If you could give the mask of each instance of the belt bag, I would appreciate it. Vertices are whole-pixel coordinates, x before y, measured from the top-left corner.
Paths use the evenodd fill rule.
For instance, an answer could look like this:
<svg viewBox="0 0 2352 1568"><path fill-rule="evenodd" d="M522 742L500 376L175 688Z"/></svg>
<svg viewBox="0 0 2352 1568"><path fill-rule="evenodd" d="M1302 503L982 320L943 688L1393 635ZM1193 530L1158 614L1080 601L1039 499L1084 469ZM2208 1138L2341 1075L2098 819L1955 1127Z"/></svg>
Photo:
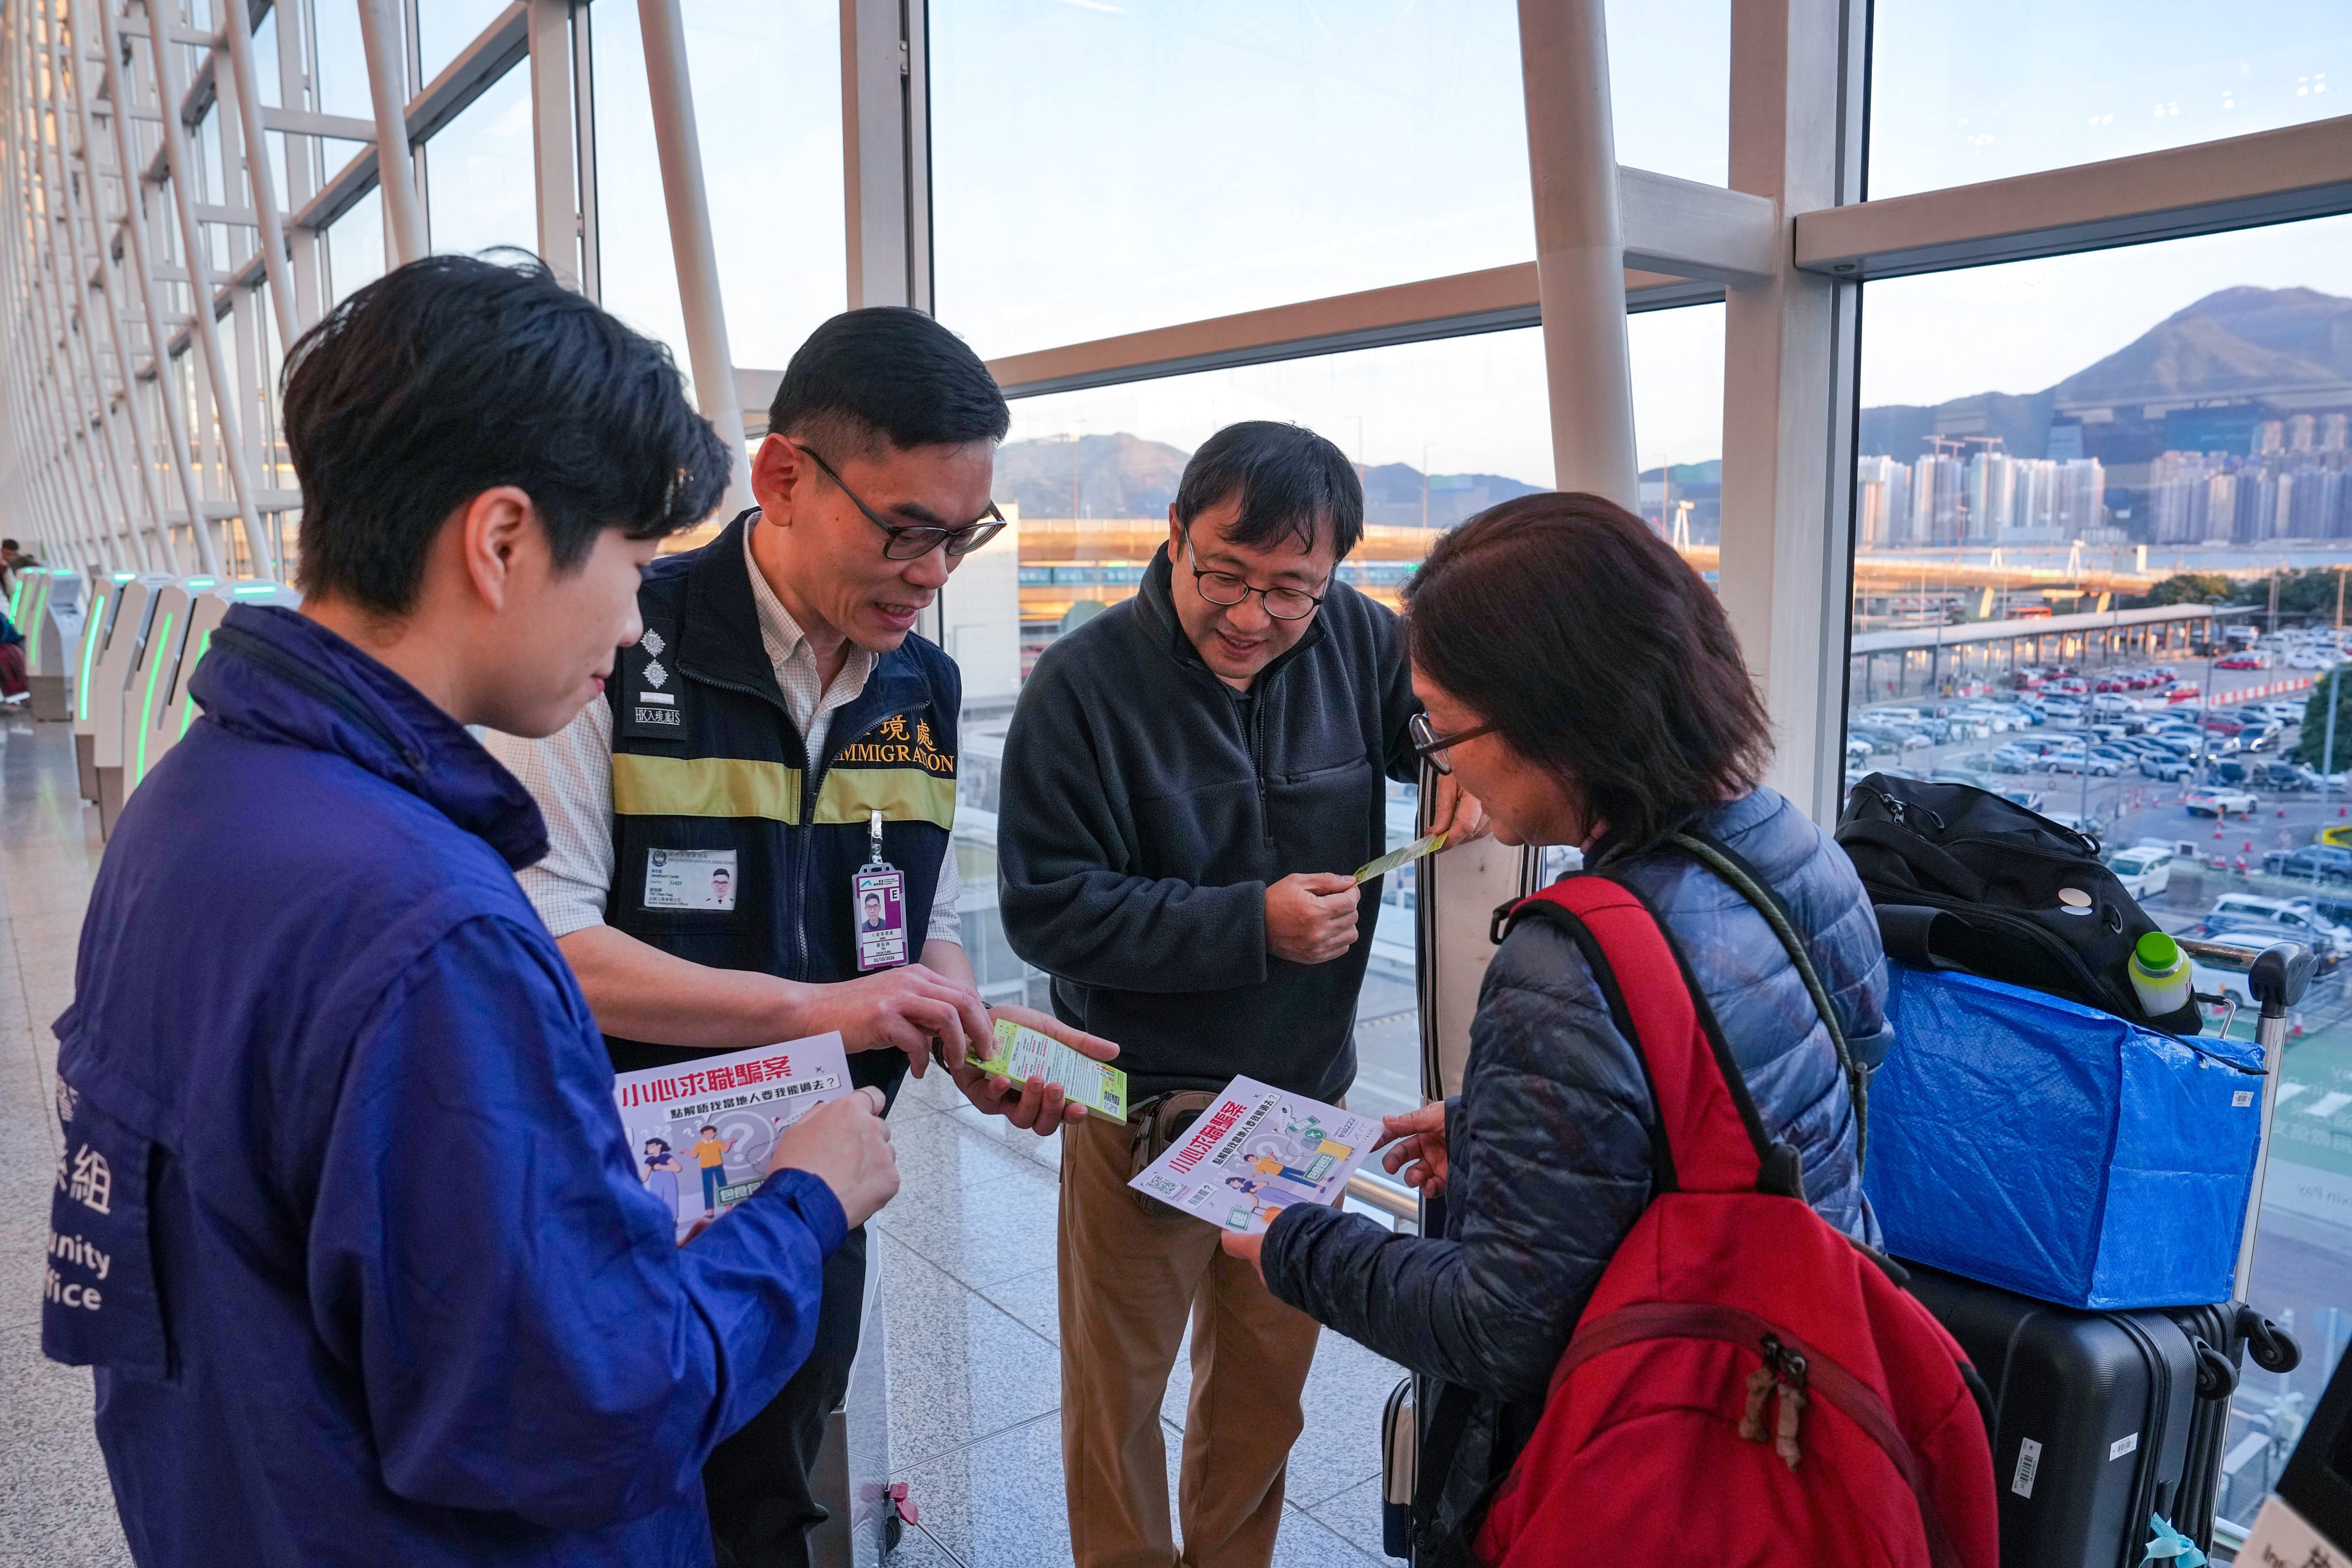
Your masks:
<svg viewBox="0 0 2352 1568"><path fill-rule="evenodd" d="M1129 1125L1130 1135L1130 1179L1139 1175L1167 1151L1218 1098L1217 1090L1192 1090L1166 1092L1137 1105ZM1144 1193L1129 1189L1137 1205L1149 1214L1166 1214L1166 1206Z"/></svg>

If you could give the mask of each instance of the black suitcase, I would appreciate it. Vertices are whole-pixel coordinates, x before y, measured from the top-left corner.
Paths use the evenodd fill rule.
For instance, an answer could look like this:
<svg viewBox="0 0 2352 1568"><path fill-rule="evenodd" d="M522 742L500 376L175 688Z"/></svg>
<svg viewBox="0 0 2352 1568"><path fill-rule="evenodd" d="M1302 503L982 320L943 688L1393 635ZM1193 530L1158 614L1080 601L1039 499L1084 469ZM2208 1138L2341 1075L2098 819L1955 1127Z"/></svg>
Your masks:
<svg viewBox="0 0 2352 1568"><path fill-rule="evenodd" d="M2242 1304L2123 1311L2084 1311L2061 1307L1906 1262L1911 1289L1967 1352L1990 1393L1994 1414L1992 1445L2002 1568L2139 1568L2158 1516L2210 1553L2222 1449L2241 1361L2251 1337L2258 1363L2274 1371L2294 1364L2294 1341Z"/></svg>

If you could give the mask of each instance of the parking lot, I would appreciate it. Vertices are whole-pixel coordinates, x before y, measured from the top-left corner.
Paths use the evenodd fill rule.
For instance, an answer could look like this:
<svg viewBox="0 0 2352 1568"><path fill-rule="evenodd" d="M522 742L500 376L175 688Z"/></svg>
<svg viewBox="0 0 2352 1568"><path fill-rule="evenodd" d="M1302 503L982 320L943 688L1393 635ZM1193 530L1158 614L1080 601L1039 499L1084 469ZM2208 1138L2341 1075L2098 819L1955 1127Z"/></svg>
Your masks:
<svg viewBox="0 0 2352 1568"><path fill-rule="evenodd" d="M2243 1524L2276 1480L2337 1360L2352 1342L2352 959L2321 972L2291 1020L2249 1298L2301 1338L2304 1364L2286 1374L2249 1371L2233 1397L2221 1477L2221 1513ZM2183 804L2198 777L2162 781L2131 768L2109 776L2063 771L1995 773L1980 782L2023 793L2035 810L2087 823L2110 854L2148 840L2174 847L2167 885L2140 900L2148 915L2175 934L2195 933L2229 895L2314 900L2317 914L2352 923L2352 880L2316 883L2265 873L2263 856L2311 845L2326 826L2352 826L2352 792L2248 788L2252 809L2219 817L2193 813ZM1849 778L1884 766L1925 778L1969 765L2005 742L2031 736L2048 742L2069 726L2054 721L2006 734L1956 739L1858 760ZM2326 676L2279 658L2268 669L2211 670L2210 693L2223 697ZM2265 762L2293 756L2300 726L2289 723L2250 757ZM2202 660L2173 666L2184 682L2204 688L2209 671ZM2213 707L2225 713L2260 700L2304 703L2305 689ZM2253 1019L2242 1011L2231 1022L2231 1034L2251 1038ZM2352 731L2347 731L2336 767L2352 772Z"/></svg>

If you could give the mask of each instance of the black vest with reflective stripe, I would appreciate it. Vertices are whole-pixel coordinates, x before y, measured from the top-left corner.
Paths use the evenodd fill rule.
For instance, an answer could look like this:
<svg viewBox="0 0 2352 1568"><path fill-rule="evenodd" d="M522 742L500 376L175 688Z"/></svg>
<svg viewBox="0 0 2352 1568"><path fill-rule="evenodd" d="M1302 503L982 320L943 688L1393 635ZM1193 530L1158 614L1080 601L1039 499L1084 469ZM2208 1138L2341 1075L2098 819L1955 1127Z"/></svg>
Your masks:
<svg viewBox="0 0 2352 1568"><path fill-rule="evenodd" d="M919 954L953 821L961 679L953 660L919 635L877 659L860 697L831 715L824 756L813 767L764 651L744 550L747 511L704 547L656 560L638 595L646 637L621 653L606 698L614 711L614 867L606 923L663 951L698 963L824 984L857 978L852 877L870 858L869 813L882 811L885 858L903 873L909 957ZM732 910L647 907L646 896L655 855L677 850L732 850ZM631 1070L713 1053L606 1037L616 1069ZM907 1059L898 1051L871 1051L850 1058L855 1080L893 1086Z"/></svg>

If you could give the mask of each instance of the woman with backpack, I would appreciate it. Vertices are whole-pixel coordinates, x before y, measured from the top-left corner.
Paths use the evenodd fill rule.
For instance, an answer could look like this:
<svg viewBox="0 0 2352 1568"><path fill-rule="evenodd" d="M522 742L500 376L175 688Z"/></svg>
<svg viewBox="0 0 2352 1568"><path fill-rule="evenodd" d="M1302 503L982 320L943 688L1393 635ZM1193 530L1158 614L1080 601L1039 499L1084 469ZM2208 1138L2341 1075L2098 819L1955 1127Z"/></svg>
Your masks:
<svg viewBox="0 0 2352 1568"><path fill-rule="evenodd" d="M1862 1189L1855 1080L1886 1051L1885 972L1874 914L1851 864L1828 834L1760 780L1769 750L1768 721L1726 616L1709 586L1641 521L1601 497L1545 492L1496 506L1442 539L1410 584L1403 624L1423 714L1419 750L1484 803L1504 843L1580 846L1587 867L1636 894L1671 937L1745 1080L1766 1142L1801 1176L1801 1195L1834 1231L1874 1247L1879 1238ZM1468 1557L1495 1496L1545 1415L1548 1388L1605 1269L1655 1196L1664 1138L1645 1059L1612 1014L1640 978L1623 967L1605 990L1569 924L1517 919L1485 976L1459 1095L1387 1122L1388 1168L1445 1202L1444 1236L1407 1237L1334 1208L1293 1205L1260 1237L1225 1237L1227 1250L1255 1256L1275 1295L1446 1388L1426 1422L1417 1530L1424 1563ZM1788 933L1700 856L1726 852L1717 863L1785 911ZM1773 1426L1752 1381L1724 1420ZM1790 944L1800 943L1843 1040L1833 1037ZM1808 1560L1758 1538L1738 1561ZM1715 1483L1703 1475L1675 1478L1666 1508ZM1635 1542L1598 1537L1588 1544L1613 1559ZM1699 855L1675 843L1677 832L1706 842ZM1828 1235L1834 1254L1864 1256Z"/></svg>

